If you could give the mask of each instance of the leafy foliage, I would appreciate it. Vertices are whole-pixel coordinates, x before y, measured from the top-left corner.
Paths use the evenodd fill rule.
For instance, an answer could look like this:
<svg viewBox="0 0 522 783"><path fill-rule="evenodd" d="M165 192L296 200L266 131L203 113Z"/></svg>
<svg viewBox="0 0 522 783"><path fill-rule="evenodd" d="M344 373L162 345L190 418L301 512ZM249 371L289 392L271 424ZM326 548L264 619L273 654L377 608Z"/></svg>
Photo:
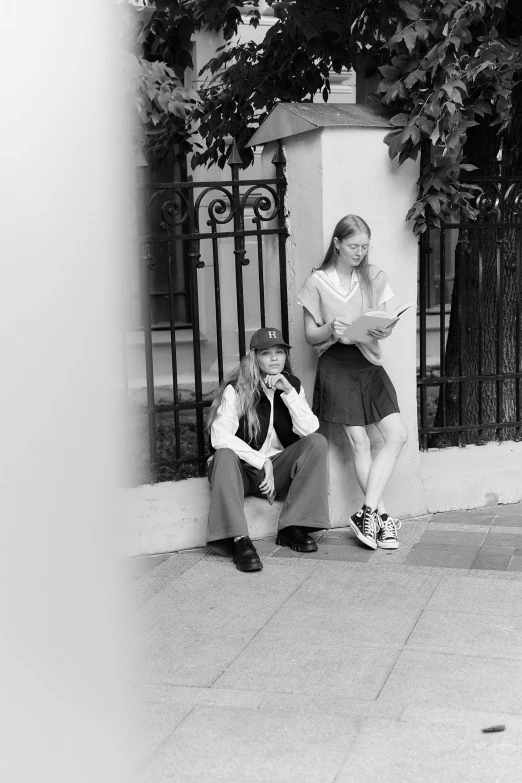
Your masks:
<svg viewBox="0 0 522 783"><path fill-rule="evenodd" d="M244 146L277 101L311 101L318 95L327 102L330 92L329 73L354 67L360 77L378 72L377 99L396 112L387 139L390 157L400 164L423 151L417 199L406 217L413 219L415 233L421 233L460 209L473 217L472 186L464 182L462 174L475 168L465 160L465 144L471 127L492 125L501 134L510 121L512 92L522 69L521 15L517 13L518 0L324 0L267 0L277 19L260 43L232 41L243 21L241 10L250 11L250 24L256 26L260 20L257 0L155 0L154 12L143 28L140 41L148 59L160 58L180 76L184 69L192 66L191 39L199 29L221 30L226 43L200 73L207 77L195 115L205 148L192 154L192 166L216 163L223 168L227 157L226 137L236 138L246 167L252 160L252 151Z"/></svg>
<svg viewBox="0 0 522 783"><path fill-rule="evenodd" d="M346 3L338 0L297 0L297 2L281 2L273 5L278 20L267 32L261 44L251 42L226 46L202 70L212 75L211 83L202 90L202 104L196 115L200 121L199 132L206 141L208 148L194 156L193 165L216 163L222 167L226 161L224 136L234 136L242 153L245 165L249 165L253 159L253 152L245 144L276 103L280 101L296 102L309 101L318 93L327 101L330 90L329 73L350 67L350 58L346 43L346 31L349 19Z"/></svg>
<svg viewBox="0 0 522 783"><path fill-rule="evenodd" d="M119 3L119 32L124 44L125 53L122 58L121 77L128 100L135 117L133 128L134 145L137 151L148 153L158 160L171 156L171 151L175 149L177 155L186 155L193 150L191 119L199 97L196 90L185 88L179 74L162 59L143 55L144 35L151 18L151 13L145 0L141 0L141 8L129 0L126 5ZM191 45L189 36L186 45Z"/></svg>
<svg viewBox="0 0 522 783"><path fill-rule="evenodd" d="M389 61L378 68L382 78L377 92L382 102L401 111L391 121L397 127L386 136L390 157L401 163L409 158L416 159L423 145L431 146L431 155L423 159L418 197L407 216L414 219L416 232L421 233L430 225L439 226L441 219L447 218L461 208L468 217L474 217L475 211L470 203L474 187L462 181L462 173L477 168L464 160L464 148L469 129L483 122L498 127L499 133L510 123L511 95L522 67L520 40L507 38L506 0L446 0L442 2L419 2L400 0L395 33L386 41L382 53Z"/></svg>
<svg viewBox="0 0 522 783"><path fill-rule="evenodd" d="M125 57L124 77L139 121L135 128L135 141L137 146L143 145L148 152L155 156L161 156L175 145L186 154L193 149L189 139L190 131L190 121L199 97L195 90L184 88L174 71L162 62L149 62L128 52Z"/></svg>

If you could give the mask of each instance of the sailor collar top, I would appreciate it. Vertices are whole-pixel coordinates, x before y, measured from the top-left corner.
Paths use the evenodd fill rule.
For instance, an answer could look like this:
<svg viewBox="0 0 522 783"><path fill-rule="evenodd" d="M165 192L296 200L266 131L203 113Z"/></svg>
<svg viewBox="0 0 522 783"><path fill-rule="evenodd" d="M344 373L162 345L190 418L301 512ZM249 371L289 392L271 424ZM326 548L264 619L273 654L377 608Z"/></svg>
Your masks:
<svg viewBox="0 0 522 783"><path fill-rule="evenodd" d="M341 284L337 271L333 265L325 270L316 270L307 279L298 294L298 302L309 311L318 327L330 322L336 317L340 317L350 323L363 313L373 309L385 309L385 303L394 296L385 273L373 264L368 266L371 283L371 290L367 292L360 283L356 268L352 273L352 285L349 291ZM356 344L365 357L374 364L381 365L383 360L381 347L378 340L373 339L369 342ZM320 355L337 341L333 335L326 340L313 346Z"/></svg>

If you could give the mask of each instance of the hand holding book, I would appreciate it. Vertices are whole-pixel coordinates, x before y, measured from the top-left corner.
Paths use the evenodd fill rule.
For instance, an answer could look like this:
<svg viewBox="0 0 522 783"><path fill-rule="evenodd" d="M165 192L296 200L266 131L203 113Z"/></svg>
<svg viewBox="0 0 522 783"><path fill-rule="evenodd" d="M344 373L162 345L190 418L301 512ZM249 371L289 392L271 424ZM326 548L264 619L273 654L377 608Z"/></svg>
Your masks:
<svg viewBox="0 0 522 783"><path fill-rule="evenodd" d="M349 325L343 335L339 340L340 342L353 343L369 342L374 336L377 337L381 329L387 329L394 326L398 321L401 315L412 306L412 303L406 303L399 306L393 311L389 313L383 310L368 311L357 318ZM377 330L377 333L373 335L368 333Z"/></svg>

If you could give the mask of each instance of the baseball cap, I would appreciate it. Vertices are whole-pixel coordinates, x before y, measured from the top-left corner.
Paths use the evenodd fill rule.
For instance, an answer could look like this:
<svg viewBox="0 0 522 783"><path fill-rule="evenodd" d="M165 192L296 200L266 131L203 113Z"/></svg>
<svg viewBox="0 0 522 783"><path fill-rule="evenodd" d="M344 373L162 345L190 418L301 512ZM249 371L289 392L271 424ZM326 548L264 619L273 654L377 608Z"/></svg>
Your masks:
<svg viewBox="0 0 522 783"><path fill-rule="evenodd" d="M292 348L288 343L284 341L281 331L272 327L268 327L266 328L262 328L258 330L252 335L250 343L250 350L256 349L259 350L268 348L275 345L282 345L289 348Z"/></svg>

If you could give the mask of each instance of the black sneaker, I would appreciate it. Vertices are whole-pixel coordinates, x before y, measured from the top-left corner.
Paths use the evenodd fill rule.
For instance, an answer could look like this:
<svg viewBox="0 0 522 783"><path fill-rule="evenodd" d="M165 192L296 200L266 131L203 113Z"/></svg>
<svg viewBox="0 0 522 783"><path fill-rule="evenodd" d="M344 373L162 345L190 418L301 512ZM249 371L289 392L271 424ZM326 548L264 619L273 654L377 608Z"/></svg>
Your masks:
<svg viewBox="0 0 522 783"><path fill-rule="evenodd" d="M376 513L366 506L362 506L364 507L349 518L349 523L359 540L367 546L373 549L377 549L377 542L378 518Z"/></svg>
<svg viewBox="0 0 522 783"><path fill-rule="evenodd" d="M254 546L250 538L245 536L241 538L233 543L233 560L238 570L246 572L260 571L263 567L262 563Z"/></svg>
<svg viewBox="0 0 522 783"><path fill-rule="evenodd" d="M377 547L385 549L396 549L399 547L399 543L397 539L397 532L401 527L401 523L399 519L393 518L386 514L385 514L379 518L379 530L377 536Z"/></svg>

